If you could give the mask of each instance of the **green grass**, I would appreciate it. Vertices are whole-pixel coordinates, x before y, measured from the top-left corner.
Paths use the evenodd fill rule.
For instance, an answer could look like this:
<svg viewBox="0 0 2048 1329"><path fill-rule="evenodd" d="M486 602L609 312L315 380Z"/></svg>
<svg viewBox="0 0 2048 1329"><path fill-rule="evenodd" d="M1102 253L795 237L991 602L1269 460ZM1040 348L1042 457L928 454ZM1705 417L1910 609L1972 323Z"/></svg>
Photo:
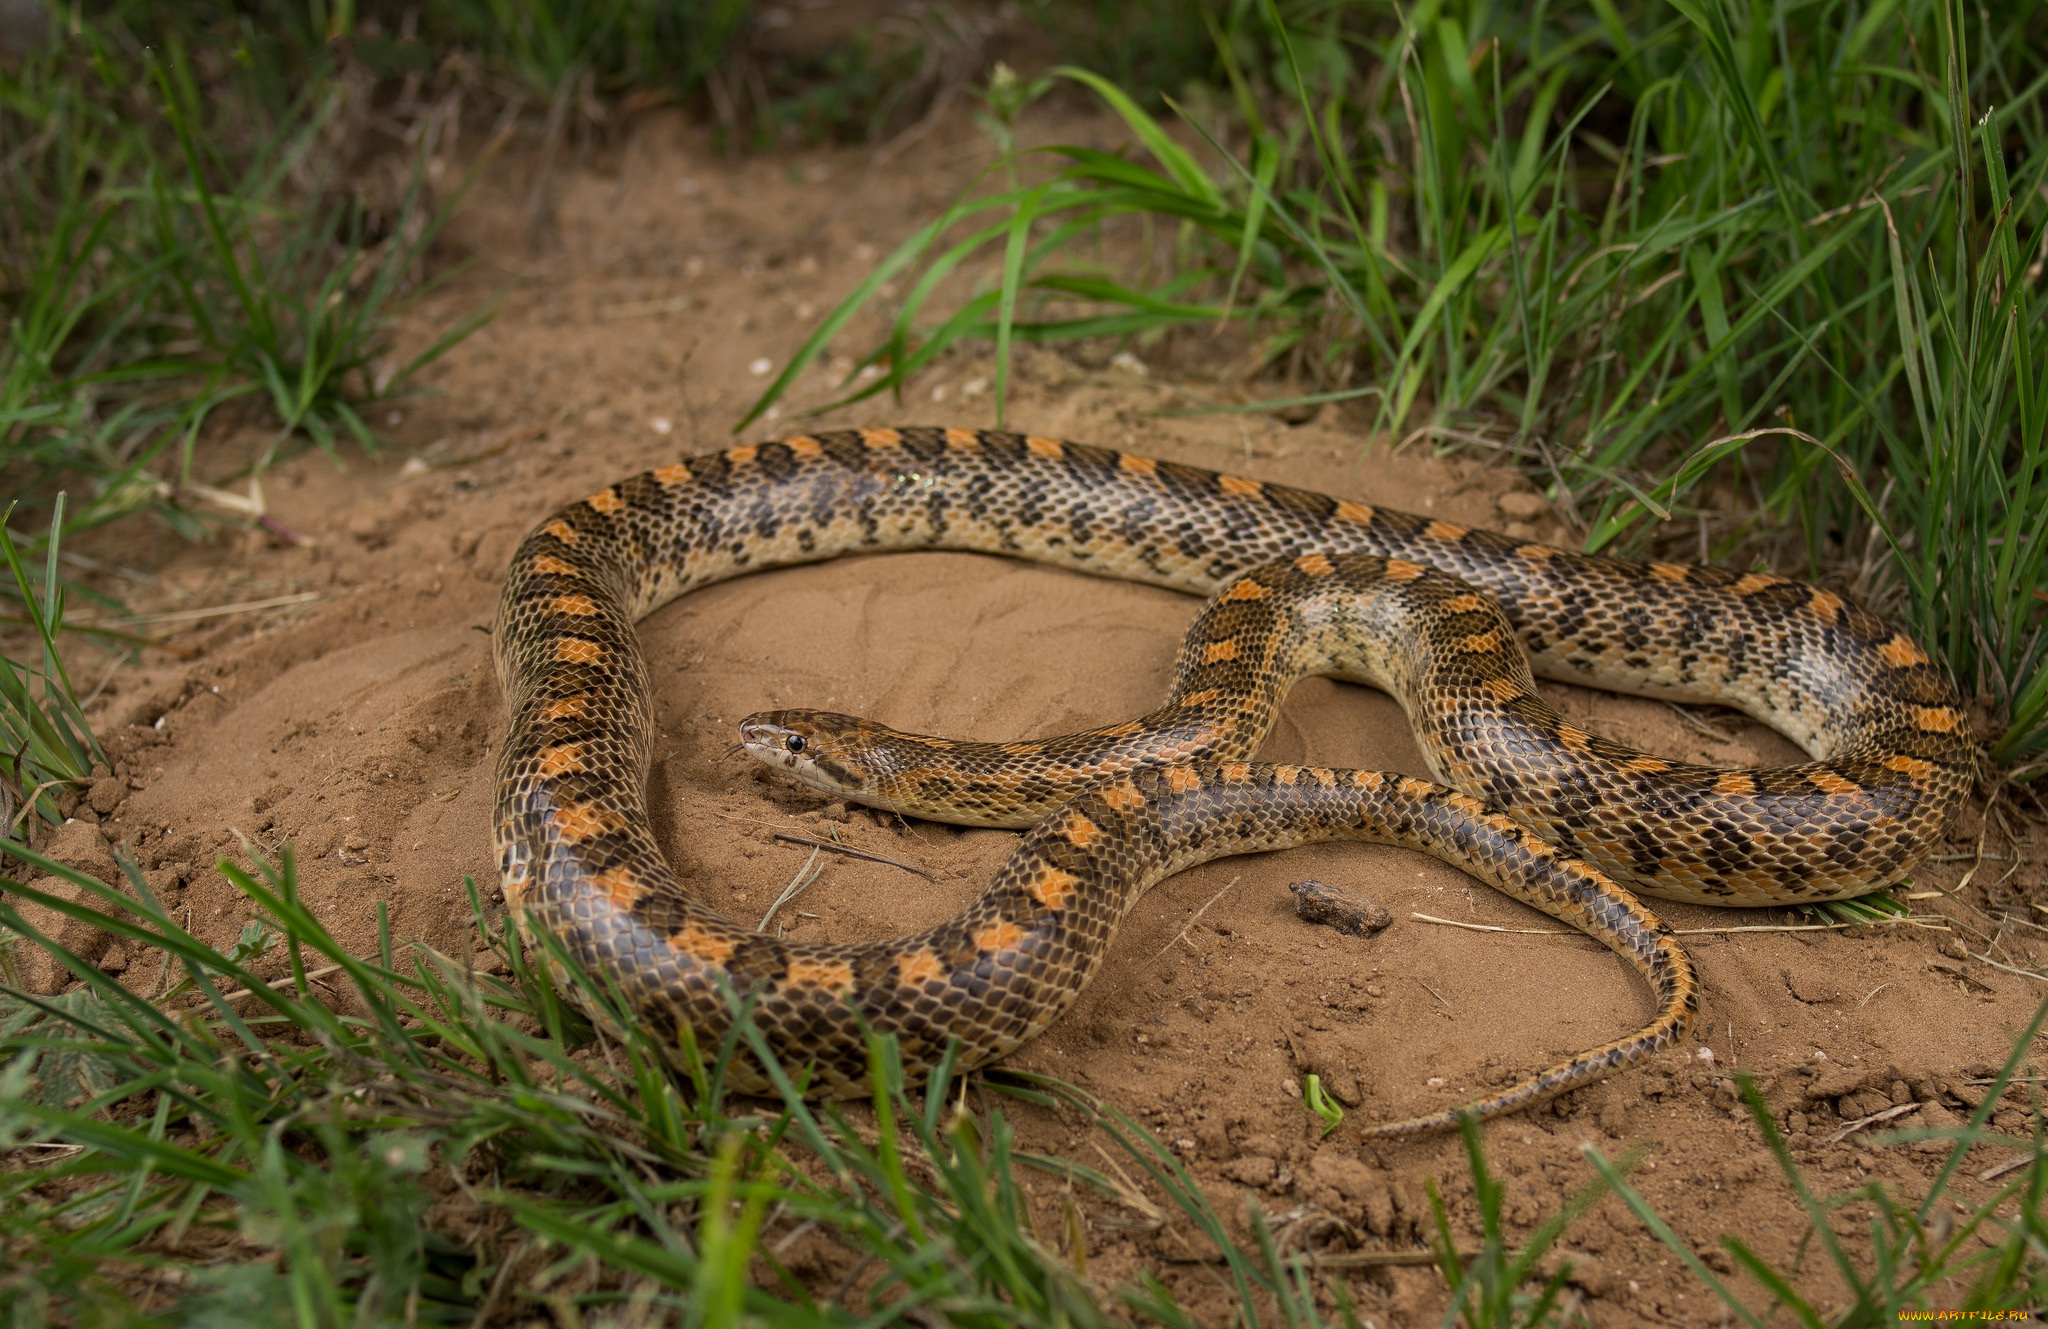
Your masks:
<svg viewBox="0 0 2048 1329"><path fill-rule="evenodd" d="M1270 372L1262 403L1357 400L1369 431L1394 440L1483 434L1539 480L1591 549L1667 546L1697 557L1766 561L1841 580L1905 619L1996 712L1990 754L2016 778L2036 775L2048 738L2042 595L2048 540L2048 360L2038 330L2048 310L2040 260L2048 206L2048 12L2020 0L1969 10L1951 0L1570 3L1512 7L1441 0L1401 11L1365 0L1279 5L1246 1L1212 12L1210 33L1236 109L1220 139L1214 115L1158 119L1115 82L1076 67L1060 71L1127 123L1135 152L1054 146L1019 162L1027 176L965 197L883 260L755 406L756 416L888 285L904 288L865 359L888 370L851 396L894 389L953 345L979 339L995 348L999 408L1014 342L1151 338L1234 323ZM1137 235L1158 237L1126 263Z"/></svg>
<svg viewBox="0 0 2048 1329"><path fill-rule="evenodd" d="M0 253L0 300L13 334L0 349L0 465L15 499L45 504L56 481L87 490L72 506L72 530L150 508L196 534L193 518L170 502L200 428L220 407L246 397L261 401L281 440L301 437L331 449L340 437L375 446L362 406L408 389L410 377L478 325L474 318L459 322L408 362L391 361L395 314L425 289L416 274L451 205L428 209L416 170L384 237L372 241L361 201L330 189L334 168L319 146L342 102L322 78L283 106L268 106L264 88L228 69L199 74L176 32L160 47L138 49L114 27L87 28L0 78L0 150L6 153L7 245Z"/></svg>
<svg viewBox="0 0 2048 1329"><path fill-rule="evenodd" d="M1345 1292L1249 1207L1242 1246L1171 1150L1111 1105L1045 1077L959 1078L942 1066L925 1093L909 1093L891 1041L871 1047L873 1093L863 1113L803 1101L800 1072L780 1066L745 1021L716 1048L679 1047L680 1074L597 981L566 963L555 945L472 908L500 977L381 932L375 954L350 954L298 897L293 860L217 865L255 914L238 945L223 954L180 927L131 863L118 890L8 843L4 853L77 888L76 896L7 884L19 898L113 932L138 956L125 986L65 952L4 905L0 927L66 962L86 983L58 997L0 994L0 1311L10 1325L467 1323L640 1314L644 1325L1188 1325L1188 1314L1155 1278L1111 1288L1087 1274L1088 1236L1075 1202L1128 1204L1206 1236L1243 1325L1355 1324ZM1856 1298L1854 1314L1821 1316L1801 1300L1799 1272L1776 1270L1731 1236L1726 1248L1806 1324L1889 1324L1897 1311L1954 1302L1985 1309L2036 1304L2048 1293L2048 1233L2041 1221L2044 1145L1988 1132L1986 1120L2046 1016L2044 1006L1921 1202L1896 1201L1875 1181L1838 1196L1817 1197L1751 1090L1752 1108L1823 1248ZM1589 1186L1517 1246L1505 1237L1502 1196L1474 1128L1465 1136L1479 1228L1475 1245L1451 1226L1431 1185L1451 1322L1504 1326L1561 1323L1565 1268L1548 1255L1579 1214L1611 1188L1748 1324L1762 1324L1628 1184L1627 1170L1592 1151ZM1117 1162L1103 1169L1019 1150L1002 1099L1059 1108L1091 1125ZM1980 1140L2022 1150L2029 1163L1995 1195L1954 1217L1949 1183ZM745 1039L780 1089L770 1101L733 1099L718 1073ZM1016 1185L1020 1167L1048 1173L1069 1184L1062 1218L1042 1231ZM837 1262L803 1280L784 1266L800 1229L831 1245ZM1829 1222L1860 1207L1874 1210L1866 1252Z"/></svg>

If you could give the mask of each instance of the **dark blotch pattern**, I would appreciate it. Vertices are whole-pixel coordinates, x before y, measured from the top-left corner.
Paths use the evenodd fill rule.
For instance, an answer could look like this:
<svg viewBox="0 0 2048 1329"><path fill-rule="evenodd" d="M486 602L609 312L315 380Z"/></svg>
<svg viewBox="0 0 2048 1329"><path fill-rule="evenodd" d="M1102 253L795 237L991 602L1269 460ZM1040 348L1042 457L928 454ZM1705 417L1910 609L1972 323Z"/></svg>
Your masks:
<svg viewBox="0 0 2048 1329"><path fill-rule="evenodd" d="M1694 568L1674 580L1626 562L1531 548L1487 531L1431 536L1426 519L1381 510L1360 521L1327 497L1270 485L1254 488L1191 467L1130 465L1116 452L1001 434L908 429L828 434L730 450L631 478L560 511L519 546L505 583L495 644L512 721L500 757L495 839L508 900L561 939L577 963L612 976L640 1021L666 1038L688 1025L703 1046L727 1025L727 991L756 991L760 1023L788 1066L813 1066L817 1093L863 1093L863 1026L899 1036L910 1069L921 1074L956 1037L969 1067L995 1059L1045 1028L1085 987L1131 905L1153 882L1209 858L1340 838L1388 841L1435 854L1597 936L1637 964L1658 994L1658 1016L1647 1028L1485 1101L1483 1115L1537 1102L1667 1045L1683 1032L1697 998L1691 963L1654 917L1586 857L1659 888L1651 860L1694 862L1704 896L1760 888L1785 901L1871 890L1907 871L1958 807L1969 780L1970 744L1950 683L1879 620L1850 605L1821 621L1806 585ZM1031 832L982 896L957 918L924 934L866 946L782 942L719 918L679 886L649 834L643 796L653 725L635 620L678 594L749 571L864 552L927 547L999 553L1209 595L1249 571L1316 553L1331 556L1339 580L1387 582L1387 557L1448 572L1406 580L1431 630L1395 633L1420 653L1374 655L1373 632L1351 629L1362 675L1375 666L1446 755L1431 758L1471 794L1395 776L1223 762L1201 714L1165 726L1176 767L1122 766ZM1514 650L1446 652L1439 637L1485 618L1521 638L1538 672L1651 695L1734 704L1784 730L1817 756L1810 766L1754 773L1756 792L1732 800L1712 790L1719 774L1685 767L1627 772L1628 750L1581 736L1570 772L1559 772L1560 722L1531 698L1500 702L1488 684L1517 669ZM1241 600L1217 599L1198 630L1235 641L1262 705L1307 656ZM958 768L933 786L984 793L1011 773ZM1680 838L1657 846L1637 833L1647 808L1668 809ZM1486 589L1501 609L1447 609L1455 578ZM1528 815L1547 792L1531 824L1586 858L1560 852L1488 805ZM570 621L550 606L573 591L597 608ZM564 660L569 635L595 648L595 659ZM1014 784L1043 800L1049 780L1034 772ZM1225 726L1236 743L1258 723L1237 714ZM738 1087L768 1089L758 1069L741 1066ZM1183 695L1206 690L1202 680L1183 662ZM1450 1124L1447 1117L1381 1128L1390 1133ZM1086 816L1095 833L1070 835L1070 815Z"/></svg>

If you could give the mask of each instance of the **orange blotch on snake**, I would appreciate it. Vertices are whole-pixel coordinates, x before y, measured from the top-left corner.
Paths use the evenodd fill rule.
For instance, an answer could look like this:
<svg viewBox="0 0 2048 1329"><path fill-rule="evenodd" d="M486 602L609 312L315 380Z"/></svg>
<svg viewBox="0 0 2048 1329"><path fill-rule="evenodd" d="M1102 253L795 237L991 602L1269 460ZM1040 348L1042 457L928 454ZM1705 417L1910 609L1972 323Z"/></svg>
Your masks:
<svg viewBox="0 0 2048 1329"><path fill-rule="evenodd" d="M1031 881L1026 888L1027 892L1044 907L1051 910L1061 910L1069 903L1079 886L1078 877L1061 869L1048 867L1045 871Z"/></svg>
<svg viewBox="0 0 2048 1329"><path fill-rule="evenodd" d="M613 867L600 872L590 878L592 886L613 906L620 909L628 909L642 897L644 889L628 868L622 867Z"/></svg>
<svg viewBox="0 0 2048 1329"><path fill-rule="evenodd" d="M1424 534L1432 538L1453 542L1461 540L1468 534L1470 528L1453 523L1434 519L1425 529Z"/></svg>
<svg viewBox="0 0 2048 1329"><path fill-rule="evenodd" d="M1332 787L1336 784L1335 772L1330 768L1308 768L1308 772L1318 785L1325 787Z"/></svg>
<svg viewBox="0 0 2048 1329"><path fill-rule="evenodd" d="M1487 809L1483 803L1467 794L1455 793L1445 800L1447 805L1467 816L1478 820L1486 815Z"/></svg>
<svg viewBox="0 0 2048 1329"><path fill-rule="evenodd" d="M1747 596L1776 585L1781 584L1788 579L1771 574L1754 572L1745 575L1731 586L1731 590L1738 595Z"/></svg>
<svg viewBox="0 0 2048 1329"><path fill-rule="evenodd" d="M613 515L624 510L626 505L615 489L608 487L588 497L585 501L586 505L602 515Z"/></svg>
<svg viewBox="0 0 2048 1329"><path fill-rule="evenodd" d="M1894 668L1904 668L1915 667L1929 663L1929 656L1904 634L1895 633L1892 638L1878 649L1878 655Z"/></svg>
<svg viewBox="0 0 2048 1329"><path fill-rule="evenodd" d="M1126 737L1140 732L1143 727L1140 722L1133 720L1094 731L1097 736L1115 738Z"/></svg>
<svg viewBox="0 0 2048 1329"><path fill-rule="evenodd" d="M1122 453L1119 457L1119 468L1125 472L1134 475L1148 477L1156 475L1158 462L1148 458Z"/></svg>
<svg viewBox="0 0 2048 1329"><path fill-rule="evenodd" d="M1880 764L1896 772L1907 776L1917 785L1922 783L1932 776L1935 770L1934 764L1928 761L1903 755L1895 754L1882 759Z"/></svg>
<svg viewBox="0 0 2048 1329"><path fill-rule="evenodd" d="M871 450L885 450L897 447L901 445L901 435L897 430L881 428L859 430L863 446Z"/></svg>
<svg viewBox="0 0 2048 1329"><path fill-rule="evenodd" d="M1525 691L1519 683L1510 678L1502 676L1486 680L1482 686L1498 701L1504 703L1511 702L1526 695Z"/></svg>
<svg viewBox="0 0 2048 1329"><path fill-rule="evenodd" d="M1962 728L1963 716L1952 707L1916 707L1911 708L1915 723L1921 729L1928 732L1953 733Z"/></svg>
<svg viewBox="0 0 2048 1329"><path fill-rule="evenodd" d="M1206 705L1224 695L1220 689L1206 689L1199 692L1191 694L1183 698L1179 704L1185 707L1197 707Z"/></svg>
<svg viewBox="0 0 2048 1329"><path fill-rule="evenodd" d="M573 637L563 637L556 642L555 659L563 664L594 665L605 660L605 651L596 643Z"/></svg>
<svg viewBox="0 0 2048 1329"><path fill-rule="evenodd" d="M1591 736L1586 732L1568 724L1560 724L1555 731L1560 744L1575 755L1583 755L1588 749Z"/></svg>
<svg viewBox="0 0 2048 1329"><path fill-rule="evenodd" d="M1034 755L1044 750L1044 745L1040 743L1032 743L1020 742L1001 745L1000 750L1006 754L1014 756L1023 756Z"/></svg>
<svg viewBox="0 0 2048 1329"><path fill-rule="evenodd" d="M1439 788L1430 782L1412 777L1404 777L1399 781L1398 792L1407 797L1417 799L1427 798Z"/></svg>
<svg viewBox="0 0 2048 1329"><path fill-rule="evenodd" d="M1388 559L1385 564L1385 576L1391 581L1402 582L1414 580L1423 576L1429 569L1424 565L1401 559Z"/></svg>
<svg viewBox="0 0 2048 1329"><path fill-rule="evenodd" d="M570 718L579 718L587 716L589 698L580 694L548 703L539 712L539 718L547 723Z"/></svg>
<svg viewBox="0 0 2048 1329"><path fill-rule="evenodd" d="M1862 793L1862 786L1856 782L1841 776L1829 770L1822 768L1808 774L1806 779L1831 797L1856 795Z"/></svg>
<svg viewBox="0 0 2048 1329"><path fill-rule="evenodd" d="M1098 797L1115 812L1127 813L1144 807L1147 800L1131 781L1127 779L1106 786L1097 791Z"/></svg>
<svg viewBox="0 0 2048 1329"><path fill-rule="evenodd" d="M1374 770L1356 769L1352 771L1352 784L1357 787L1377 789L1383 785L1385 779L1380 772Z"/></svg>
<svg viewBox="0 0 2048 1329"><path fill-rule="evenodd" d="M751 464L757 459L759 450L757 445L742 445L725 450L724 455L729 464L736 467Z"/></svg>
<svg viewBox="0 0 2048 1329"><path fill-rule="evenodd" d="M651 474L658 484L665 488L675 488L691 483L695 477L688 466L682 463L675 463L654 470Z"/></svg>
<svg viewBox="0 0 2048 1329"><path fill-rule="evenodd" d="M1713 788L1715 794L1725 797L1745 797L1754 796L1758 791L1757 781L1748 773L1740 771L1729 771L1721 774L1716 778Z"/></svg>
<svg viewBox="0 0 2048 1329"><path fill-rule="evenodd" d="M1487 654L1496 652L1502 647L1502 637L1500 632L1496 629L1483 634L1475 634L1464 637L1458 643L1461 649L1472 653Z"/></svg>
<svg viewBox="0 0 2048 1329"><path fill-rule="evenodd" d="M1200 778L1193 770L1185 767L1172 767L1167 772L1167 783L1170 790L1176 793L1184 793L1199 790L1202 786Z"/></svg>
<svg viewBox="0 0 2048 1329"><path fill-rule="evenodd" d="M550 612L557 615L582 617L595 616L598 612L597 606L588 596L573 593L556 596L550 603Z"/></svg>
<svg viewBox="0 0 2048 1329"><path fill-rule="evenodd" d="M1231 783L1242 783L1250 778L1250 767L1248 763L1237 762L1224 765L1219 770L1222 779ZM1292 767L1280 767L1276 772L1276 777L1283 783L1292 784ZM1284 776L1279 776L1278 771L1289 772Z"/></svg>
<svg viewBox="0 0 2048 1329"><path fill-rule="evenodd" d="M1259 481L1227 475L1218 475L1217 480L1218 487L1224 494L1236 497L1260 497L1264 491L1264 485Z"/></svg>
<svg viewBox="0 0 2048 1329"><path fill-rule="evenodd" d="M796 458L803 460L816 460L824 456L824 448L819 440L809 435L798 435L783 440L784 444Z"/></svg>
<svg viewBox="0 0 2048 1329"><path fill-rule="evenodd" d="M1654 579L1675 583L1683 583L1689 579L1689 569L1682 565L1654 562L1647 565L1647 570Z"/></svg>
<svg viewBox="0 0 2048 1329"><path fill-rule="evenodd" d="M1807 607L1823 624L1832 625L1837 621L1841 612L1846 606L1846 602L1840 597L1823 589L1815 588L1809 600Z"/></svg>
<svg viewBox="0 0 2048 1329"><path fill-rule="evenodd" d="M535 557L531 565L532 572L537 575L568 576L580 575L576 567L551 555L542 554Z"/></svg>
<svg viewBox="0 0 2048 1329"><path fill-rule="evenodd" d="M1456 613L1470 613L1483 611L1487 601L1477 594L1466 593L1454 597L1444 602L1445 611Z"/></svg>
<svg viewBox="0 0 2048 1329"><path fill-rule="evenodd" d="M1205 664L1213 664L1237 659L1239 653L1237 640L1227 639L1222 641L1208 643L1204 651L1203 660Z"/></svg>
<svg viewBox="0 0 2048 1329"><path fill-rule="evenodd" d="M1026 934L1024 929L1007 920L999 920L976 931L972 938L978 950L987 953L995 953L1015 949Z"/></svg>
<svg viewBox="0 0 2048 1329"><path fill-rule="evenodd" d="M579 542L580 534L569 523L557 517L540 527L541 532L550 536L562 543L573 546Z"/></svg>
<svg viewBox="0 0 2048 1329"><path fill-rule="evenodd" d="M543 778L554 779L566 774L578 773L587 769L583 761L581 749L578 745L568 744L546 748L539 755L537 761L537 771Z"/></svg>
<svg viewBox="0 0 2048 1329"><path fill-rule="evenodd" d="M729 961L738 948L738 942L720 934L693 920L668 937L667 944L673 951L705 964L722 965Z"/></svg>
<svg viewBox="0 0 2048 1329"><path fill-rule="evenodd" d="M1078 847L1084 848L1100 839L1100 831L1095 823L1079 813L1071 813L1063 825L1062 830L1068 840Z"/></svg>
<svg viewBox="0 0 2048 1329"><path fill-rule="evenodd" d="M954 428L947 428L944 434L945 441L950 450L964 452L980 451L981 439L976 431Z"/></svg>
<svg viewBox="0 0 2048 1329"><path fill-rule="evenodd" d="M1349 501L1340 501L1336 506L1333 514L1337 519L1363 525L1372 523L1376 514L1374 509L1370 506Z"/></svg>
<svg viewBox="0 0 2048 1329"><path fill-rule="evenodd" d="M1293 786L1296 782L1299 774L1298 768L1290 765L1281 765L1274 768L1274 780L1281 785ZM1248 768L1241 766L1226 768L1226 777L1234 781L1246 778L1249 773Z"/></svg>
<svg viewBox="0 0 2048 1329"><path fill-rule="evenodd" d="M622 829L624 824L619 814L584 804L564 804L552 810L549 816L550 824L557 836L567 843L576 844Z"/></svg>
<svg viewBox="0 0 2048 1329"><path fill-rule="evenodd" d="M1026 438L1027 449L1035 455L1050 458L1062 458L1065 454L1065 446L1060 440L1034 435Z"/></svg>
<svg viewBox="0 0 2048 1329"><path fill-rule="evenodd" d="M1271 593L1268 588L1255 580L1245 579L1235 583L1224 592L1218 599L1225 602L1244 601L1256 601L1264 598Z"/></svg>
<svg viewBox="0 0 2048 1329"><path fill-rule="evenodd" d="M817 961L793 955L787 968L785 982L792 987L822 988L837 993L852 991L854 983L852 965L845 961Z"/></svg>
<svg viewBox="0 0 2048 1329"><path fill-rule="evenodd" d="M1557 556L1561 551L1554 547L1532 543L1518 546L1515 551L1517 555L1534 562L1542 562Z"/></svg>
<svg viewBox="0 0 2048 1329"><path fill-rule="evenodd" d="M1671 769L1671 763L1651 756L1643 756L1620 763L1620 769L1633 773L1646 774L1654 774L1666 772Z"/></svg>
<svg viewBox="0 0 2048 1329"><path fill-rule="evenodd" d="M1333 575L1335 571L1334 564L1323 554L1311 554L1295 559L1295 567L1304 574L1313 577L1323 577Z"/></svg>
<svg viewBox="0 0 2048 1329"><path fill-rule="evenodd" d="M918 987L942 981L947 977L945 967L935 952L927 947L914 952L900 955L897 960L899 981L903 986Z"/></svg>

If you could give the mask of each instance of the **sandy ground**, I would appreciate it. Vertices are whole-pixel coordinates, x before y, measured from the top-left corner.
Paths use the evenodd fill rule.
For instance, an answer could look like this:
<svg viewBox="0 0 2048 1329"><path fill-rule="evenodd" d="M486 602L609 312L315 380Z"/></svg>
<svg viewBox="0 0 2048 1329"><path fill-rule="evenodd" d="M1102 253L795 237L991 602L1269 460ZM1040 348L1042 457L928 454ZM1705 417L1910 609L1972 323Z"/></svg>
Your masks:
<svg viewBox="0 0 2048 1329"><path fill-rule="evenodd" d="M455 954L474 948L462 875L490 888L492 767L504 722L487 637L510 548L548 510L627 472L732 442L728 430L763 384L751 362L783 363L830 304L991 161L991 148L962 120L883 170L859 149L728 161L678 117L647 113L560 181L559 237L535 251L523 230L526 164L508 156L469 200L448 244L480 262L409 317L409 344L487 298L498 318L429 375L435 394L398 404L383 424L400 449L374 458L298 456L264 479L268 508L303 544L238 531L207 547L129 526L78 548L142 575L108 582L142 610L179 611L300 594L302 603L162 625L190 662L159 654L114 674L95 709L115 767L54 841L59 857L106 871L108 843L130 844L163 895L206 938L229 943L249 909L210 867L250 843L297 846L302 892L340 937L370 954L380 900L399 934ZM1471 932L1416 916L1528 929L1553 925L1447 866L1392 848L1331 846L1210 864L1163 883L1138 907L1078 1008L1012 1062L1071 1080L1145 1121L1180 1153L1240 1231L1247 1200L1330 1250L1414 1249L1434 1176L1461 1224L1474 1213L1460 1145L1449 1139L1363 1149L1343 1131L1323 1142L1297 1091L1309 1067L1333 1081L1355 1124L1440 1108L1633 1028L1650 1014L1649 994L1617 958L1580 937ZM961 907L1009 850L1013 837L865 814L827 828L824 798L719 756L740 716L783 705L828 706L926 732L999 739L1054 733L1140 714L1156 702L1195 601L1169 593L965 554L860 558L749 577L678 601L644 624L662 730L656 816L681 879L735 917L754 918L807 859L772 830L821 833L929 868L938 886L875 863L833 858L790 918L796 937L870 940L929 925ZM1680 1234L1706 1248L1733 1232L1788 1269L1805 1228L1725 1075L1754 1072L1822 1190L1842 1190L1872 1174L1914 1194L1939 1160L1924 1151L1824 1142L1842 1123L1896 1103L1926 1103L1896 1124L1946 1124L2026 1025L2043 988L1960 955L1958 946L2033 964L2027 927L1993 924L1975 887L1915 904L1975 931L1742 932L1689 938L1708 987L1696 1041L1610 1082L1487 1130L1517 1236L1589 1179L1580 1146L1644 1151L1637 1181ZM1570 539L1508 471L1371 446L1335 412L1294 428L1265 415L1170 417L1161 413L1234 398L1200 339L1139 351L1150 372L1109 364L1113 346L1022 355L1011 424L1493 527ZM1574 1289L1596 1324L1721 1323L1718 1306L1612 1198L1569 1232ZM1262 757L1424 773L1398 707L1378 693L1314 680L1297 688ZM1712 715L1722 742L1657 704L1545 685L1568 716L1664 755L1731 765L1792 758L1788 743L1734 716ZM1085 1196L1091 1272L1109 1283L1151 1267L1209 1323L1227 1315L1220 1280L1183 1224L1145 1233L1111 1201ZM831 413L813 424L994 424L987 359L943 359L906 396ZM1443 1287L1432 1270L1344 1273L1362 1315L1385 1327L1435 1319ZM1308 875L1382 903L1397 921L1367 940L1298 921L1286 884ZM1014 1107L1025 1146L1098 1160L1069 1120ZM208 440L200 473L228 477L268 438L255 426ZM1782 925L1788 914L1659 906L1679 929ZM1059 1232L1059 1189L1028 1175L1043 1233ZM1986 879L2033 852L1991 831ZM1115 144L1116 124L1069 120L1060 135ZM1940 854L1965 859L1981 845L1974 812ZM1968 861L1926 868L1915 891L1955 886ZM148 976L158 961L99 946L101 962ZM1796 1280L1827 1302L1832 1280L1810 1254ZM835 1252L804 1248L801 1271L835 1276ZM825 376L799 384L798 407L828 400ZM835 349L856 353L879 325L864 322Z"/></svg>

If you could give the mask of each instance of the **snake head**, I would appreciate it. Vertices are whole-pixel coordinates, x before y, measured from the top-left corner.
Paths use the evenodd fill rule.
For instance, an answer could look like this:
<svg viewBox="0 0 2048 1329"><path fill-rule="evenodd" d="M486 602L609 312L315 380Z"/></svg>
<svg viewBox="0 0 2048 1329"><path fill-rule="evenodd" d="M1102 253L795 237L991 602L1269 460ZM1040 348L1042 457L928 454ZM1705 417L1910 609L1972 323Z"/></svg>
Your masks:
<svg viewBox="0 0 2048 1329"><path fill-rule="evenodd" d="M869 772L860 758L864 748L860 737L866 723L852 717L821 711L787 710L753 714L739 722L740 746L748 755L773 768L784 770L811 787L844 798L860 800L869 783Z"/></svg>

